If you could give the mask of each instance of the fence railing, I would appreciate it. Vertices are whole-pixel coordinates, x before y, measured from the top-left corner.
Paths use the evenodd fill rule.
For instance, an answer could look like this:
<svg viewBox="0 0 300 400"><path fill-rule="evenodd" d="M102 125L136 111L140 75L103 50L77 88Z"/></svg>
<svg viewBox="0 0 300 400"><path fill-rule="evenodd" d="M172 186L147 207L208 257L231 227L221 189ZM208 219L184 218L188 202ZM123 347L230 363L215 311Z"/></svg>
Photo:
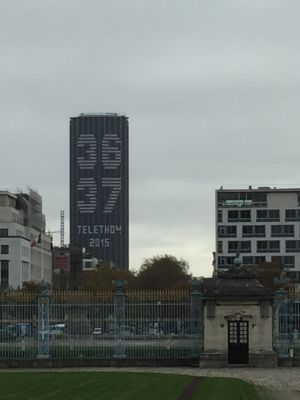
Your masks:
<svg viewBox="0 0 300 400"><path fill-rule="evenodd" d="M87 358L91 359L126 358L194 358L199 356L203 343L203 329L201 315L201 293L195 289L190 292L185 290L153 291L125 291L120 284L115 292L54 291L50 292L36 293L21 291L0 291L0 359L30 359L34 358L77 359Z"/></svg>
<svg viewBox="0 0 300 400"><path fill-rule="evenodd" d="M300 358L300 290L297 288L290 288L289 290L279 289L276 294L274 305L274 347L279 357L291 357Z"/></svg>
<svg viewBox="0 0 300 400"><path fill-rule="evenodd" d="M203 327L201 294L198 289L186 290L140 291L125 291L120 282L115 291L99 292L73 291L54 291L41 293L22 291L0 291L0 359L32 359L36 358L73 359L150 358L154 359L171 358L198 358L203 348ZM294 357L300 359L300 289L286 290L281 289L276 292L274 304L274 332L273 336L274 348L279 357Z"/></svg>

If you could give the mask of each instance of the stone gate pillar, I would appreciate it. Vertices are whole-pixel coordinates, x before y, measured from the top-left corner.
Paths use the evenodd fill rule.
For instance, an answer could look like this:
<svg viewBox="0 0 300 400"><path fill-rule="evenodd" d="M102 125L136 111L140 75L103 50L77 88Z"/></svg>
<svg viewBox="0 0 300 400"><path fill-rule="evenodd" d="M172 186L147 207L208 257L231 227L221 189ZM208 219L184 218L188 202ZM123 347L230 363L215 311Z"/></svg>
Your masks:
<svg viewBox="0 0 300 400"><path fill-rule="evenodd" d="M43 288L38 296L38 353L37 358L49 358L50 354L49 350L50 350L49 342L50 336L50 316L49 318L50 312L49 313L50 305L50 299L49 290Z"/></svg>
<svg viewBox="0 0 300 400"><path fill-rule="evenodd" d="M116 290L114 296L114 358L126 358L125 331L125 286L127 282L123 280L117 280L112 282L116 286Z"/></svg>
<svg viewBox="0 0 300 400"><path fill-rule="evenodd" d="M199 280L195 279L191 281L191 290L190 294L191 300L191 313L192 333L195 334L199 335L200 340L202 340L203 336L203 328L202 305L202 294L200 290L200 287L201 283Z"/></svg>

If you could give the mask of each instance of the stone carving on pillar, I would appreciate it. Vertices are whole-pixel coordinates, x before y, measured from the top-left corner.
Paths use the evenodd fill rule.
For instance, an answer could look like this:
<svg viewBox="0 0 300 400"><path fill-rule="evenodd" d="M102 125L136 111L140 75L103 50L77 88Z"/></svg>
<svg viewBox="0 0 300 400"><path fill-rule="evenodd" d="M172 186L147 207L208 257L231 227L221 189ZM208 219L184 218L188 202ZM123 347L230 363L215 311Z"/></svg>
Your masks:
<svg viewBox="0 0 300 400"><path fill-rule="evenodd" d="M215 317L215 301L213 300L209 300L208 302L207 300L206 309L206 315L207 319L214 319Z"/></svg>
<svg viewBox="0 0 300 400"><path fill-rule="evenodd" d="M262 318L264 319L268 319L270 316L270 308L269 306L270 304L268 300L263 300L261 301L260 302L260 313Z"/></svg>
<svg viewBox="0 0 300 400"><path fill-rule="evenodd" d="M224 319L228 321L241 320L253 320L253 316L249 314L245 314L245 312L234 312L226 315L224 315Z"/></svg>

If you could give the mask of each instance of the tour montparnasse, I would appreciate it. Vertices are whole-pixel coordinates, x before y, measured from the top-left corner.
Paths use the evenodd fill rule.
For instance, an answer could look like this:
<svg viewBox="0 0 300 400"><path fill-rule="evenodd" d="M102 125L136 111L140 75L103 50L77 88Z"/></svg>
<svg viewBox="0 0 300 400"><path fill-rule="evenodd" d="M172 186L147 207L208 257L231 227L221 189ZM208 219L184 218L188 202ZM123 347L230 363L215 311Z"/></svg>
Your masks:
<svg viewBox="0 0 300 400"><path fill-rule="evenodd" d="M98 262L108 264L117 268L128 268L128 117L110 112L110 114L81 114L70 119L70 249L84 249L93 257L97 258Z"/></svg>

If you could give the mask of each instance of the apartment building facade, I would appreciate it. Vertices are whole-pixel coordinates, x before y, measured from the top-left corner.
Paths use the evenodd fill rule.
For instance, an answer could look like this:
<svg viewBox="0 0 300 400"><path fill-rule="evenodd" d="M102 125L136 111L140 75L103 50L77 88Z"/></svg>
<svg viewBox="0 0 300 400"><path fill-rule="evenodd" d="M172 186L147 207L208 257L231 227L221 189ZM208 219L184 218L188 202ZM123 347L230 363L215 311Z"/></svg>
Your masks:
<svg viewBox="0 0 300 400"><path fill-rule="evenodd" d="M51 237L45 233L45 217L42 213L42 198L35 192L31 190L29 193L20 193L14 194L7 191L0 191L0 289L12 289L21 288L24 282L33 281L37 283L44 281L51 284L52 280L52 250Z"/></svg>
<svg viewBox="0 0 300 400"><path fill-rule="evenodd" d="M283 189L264 187L253 189L250 185L248 189L222 189L216 190L216 244L214 264L215 271L227 269L233 266L233 261L238 253L244 266L257 265L266 262L277 262L284 266L289 276L295 279L300 279L300 189Z"/></svg>

